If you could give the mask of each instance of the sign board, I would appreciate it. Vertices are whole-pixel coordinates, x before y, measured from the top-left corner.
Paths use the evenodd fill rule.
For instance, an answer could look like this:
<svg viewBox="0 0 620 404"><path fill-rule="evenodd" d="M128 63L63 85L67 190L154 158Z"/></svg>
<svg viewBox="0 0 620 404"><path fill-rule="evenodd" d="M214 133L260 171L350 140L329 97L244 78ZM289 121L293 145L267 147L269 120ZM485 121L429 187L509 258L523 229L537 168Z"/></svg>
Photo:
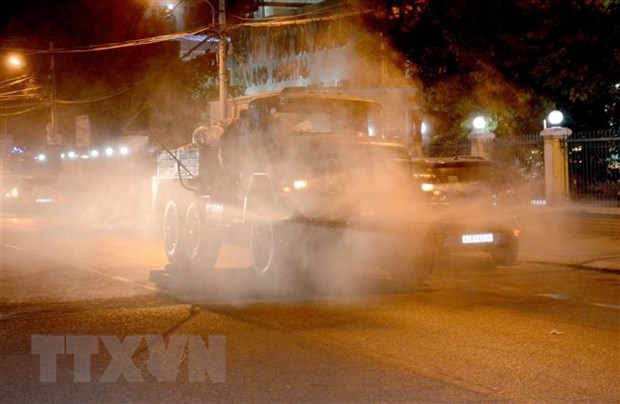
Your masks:
<svg viewBox="0 0 620 404"><path fill-rule="evenodd" d="M88 115L80 115L75 117L76 135L76 147L82 147L86 148L90 147L91 131L90 123Z"/></svg>
<svg viewBox="0 0 620 404"><path fill-rule="evenodd" d="M53 133L51 122L46 125L46 141L48 146L61 146L62 144L62 135L58 133Z"/></svg>

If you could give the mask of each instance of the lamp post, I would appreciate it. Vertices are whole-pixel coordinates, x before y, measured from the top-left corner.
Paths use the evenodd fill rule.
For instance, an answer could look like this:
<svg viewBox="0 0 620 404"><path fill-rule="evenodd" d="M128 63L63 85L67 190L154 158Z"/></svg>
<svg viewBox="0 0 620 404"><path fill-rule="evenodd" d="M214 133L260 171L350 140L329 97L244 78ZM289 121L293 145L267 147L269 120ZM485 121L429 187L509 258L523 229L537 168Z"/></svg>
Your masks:
<svg viewBox="0 0 620 404"><path fill-rule="evenodd" d="M545 196L547 203L553 203L567 199L569 194L568 161L563 143L572 133L571 129L560 126L564 119L563 115L559 110L555 110L548 114L546 121L553 126L544 129L539 133L544 142L544 156Z"/></svg>
<svg viewBox="0 0 620 404"><path fill-rule="evenodd" d="M50 124L48 129L47 138L47 142L48 146L60 146L62 142L58 137L57 130L57 121L56 98L56 81L55 68L54 47L53 42L49 41L50 63L51 86L50 91Z"/></svg>
<svg viewBox="0 0 620 404"><path fill-rule="evenodd" d="M495 134L487 130L488 124L486 117L479 115L473 119L472 123L474 130L467 136L470 143L470 153L474 156L479 156L488 159L490 158L490 144L493 139L495 139Z"/></svg>
<svg viewBox="0 0 620 404"><path fill-rule="evenodd" d="M5 62L7 67L13 70L19 70L23 68L25 63L23 59L20 55L16 54L10 54L6 56ZM7 115L2 115L2 125L3 127L2 132L5 137L7 135L8 117ZM3 80L8 79L8 73L6 76L3 74L1 78ZM1 69L4 71L8 71L8 69Z"/></svg>
<svg viewBox="0 0 620 404"><path fill-rule="evenodd" d="M228 94L226 72L227 46L227 42L225 29L226 23L226 16L225 9L226 5L225 0L219 0L219 13L220 35L218 46L219 62L219 88L220 110L221 119L227 119L227 102Z"/></svg>

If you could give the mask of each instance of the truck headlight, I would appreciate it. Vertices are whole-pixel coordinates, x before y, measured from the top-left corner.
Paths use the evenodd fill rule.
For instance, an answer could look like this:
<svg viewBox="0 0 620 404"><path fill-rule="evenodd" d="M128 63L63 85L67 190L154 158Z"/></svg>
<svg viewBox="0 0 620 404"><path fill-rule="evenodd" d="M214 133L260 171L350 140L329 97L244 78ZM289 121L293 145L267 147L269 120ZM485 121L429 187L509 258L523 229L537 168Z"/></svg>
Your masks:
<svg viewBox="0 0 620 404"><path fill-rule="evenodd" d="M294 189L299 190L307 188L308 182L309 181L301 179L303 180L295 180L293 183L293 185Z"/></svg>
<svg viewBox="0 0 620 404"><path fill-rule="evenodd" d="M17 198L19 195L19 191L17 187L13 187L10 191L5 194L5 197L10 198Z"/></svg>
<svg viewBox="0 0 620 404"><path fill-rule="evenodd" d="M426 192L430 192L434 190L435 189L435 185L431 183L422 183L421 186L422 191Z"/></svg>

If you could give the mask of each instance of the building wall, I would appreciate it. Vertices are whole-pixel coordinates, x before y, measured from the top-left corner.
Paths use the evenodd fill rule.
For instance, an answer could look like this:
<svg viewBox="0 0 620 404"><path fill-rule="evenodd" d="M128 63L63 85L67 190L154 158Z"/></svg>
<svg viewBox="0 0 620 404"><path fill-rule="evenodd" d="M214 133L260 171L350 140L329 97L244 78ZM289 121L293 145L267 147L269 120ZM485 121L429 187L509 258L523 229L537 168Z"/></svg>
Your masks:
<svg viewBox="0 0 620 404"><path fill-rule="evenodd" d="M232 47L232 57L229 64L232 72L231 85L245 87L245 94L249 95L277 91L285 87L315 85L339 85L351 79L352 74L350 62L355 43L353 32L358 29L357 24L353 19L347 17L287 26L244 26L233 30L231 35Z"/></svg>

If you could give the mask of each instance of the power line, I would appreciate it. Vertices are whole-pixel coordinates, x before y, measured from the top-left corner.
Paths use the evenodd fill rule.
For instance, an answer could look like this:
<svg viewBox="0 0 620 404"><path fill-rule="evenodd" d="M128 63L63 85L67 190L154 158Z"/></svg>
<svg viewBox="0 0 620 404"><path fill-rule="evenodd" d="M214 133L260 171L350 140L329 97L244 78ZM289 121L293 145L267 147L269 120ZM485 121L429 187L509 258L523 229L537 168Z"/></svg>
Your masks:
<svg viewBox="0 0 620 404"><path fill-rule="evenodd" d="M56 99L55 102L59 104L68 105L84 104L89 103L100 101L110 98L114 97L127 92L133 90L134 86L133 86L122 89L114 91L100 96L92 97L87 99L75 100L62 100Z"/></svg>
<svg viewBox="0 0 620 404"><path fill-rule="evenodd" d="M10 87L16 85L34 78L34 74L30 74L28 75L24 74L17 77L0 81L0 88Z"/></svg>
<svg viewBox="0 0 620 404"><path fill-rule="evenodd" d="M195 30L172 34L169 34L146 38L135 40L120 42L87 46L86 47L72 48L38 49L27 49L5 48L0 48L1 49L9 51L19 51L28 54L63 54L86 53L104 51L131 47L147 45L170 41L183 38L184 37L198 34L205 31L217 32L212 26L206 26Z"/></svg>
<svg viewBox="0 0 620 404"><path fill-rule="evenodd" d="M44 101L39 101L41 102L33 103L21 103L13 105L1 105L0 103L0 109L8 110L34 106L47 105L48 103Z"/></svg>
<svg viewBox="0 0 620 404"><path fill-rule="evenodd" d="M47 105L47 103L41 103L41 104L33 106L21 111L12 113L0 113L0 116L5 117L15 116L24 114L40 108L48 106Z"/></svg>

